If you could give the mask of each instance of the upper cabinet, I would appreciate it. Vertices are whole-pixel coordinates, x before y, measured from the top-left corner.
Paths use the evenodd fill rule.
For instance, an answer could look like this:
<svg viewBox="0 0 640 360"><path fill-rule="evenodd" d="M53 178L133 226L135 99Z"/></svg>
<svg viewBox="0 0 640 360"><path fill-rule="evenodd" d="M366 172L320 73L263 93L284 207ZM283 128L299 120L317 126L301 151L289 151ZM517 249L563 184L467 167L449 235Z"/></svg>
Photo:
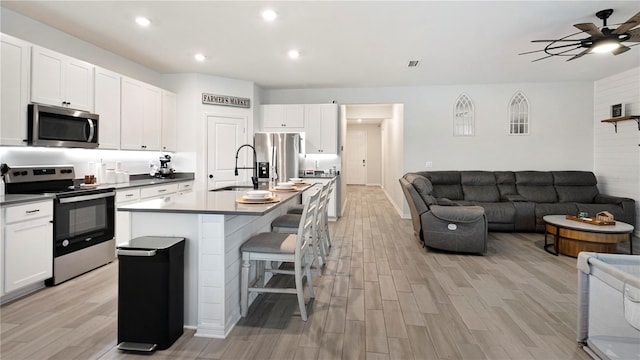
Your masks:
<svg viewBox="0 0 640 360"><path fill-rule="evenodd" d="M94 65L33 45L32 52L32 68L31 101L33 102L66 107L93 112L94 70Z"/></svg>
<svg viewBox="0 0 640 360"><path fill-rule="evenodd" d="M304 104L305 116L305 136L306 154L337 154L338 104Z"/></svg>
<svg viewBox="0 0 640 360"><path fill-rule="evenodd" d="M162 151L176 151L177 136L177 129L176 125L177 117L177 109L176 111L177 99L176 94L166 91L162 91Z"/></svg>
<svg viewBox="0 0 640 360"><path fill-rule="evenodd" d="M161 142L162 90L148 84L132 79L123 77L121 83L121 149L134 150L160 150L161 146Z"/></svg>
<svg viewBox="0 0 640 360"><path fill-rule="evenodd" d="M94 101L95 109L95 113L99 115L99 148L104 149L119 149L120 145L120 113L121 109L120 94L120 89L121 75L101 68L96 67L95 72L95 96Z"/></svg>
<svg viewBox="0 0 640 360"><path fill-rule="evenodd" d="M303 132L305 124L304 117L304 105L300 104L271 104L269 105L261 105L262 118L263 122L263 130L267 132Z"/></svg>
<svg viewBox="0 0 640 360"><path fill-rule="evenodd" d="M0 76L1 80L0 85L0 145L27 145L27 107L29 103L30 52L31 48L30 44L21 40L0 33L0 40L1 44L0 53Z"/></svg>

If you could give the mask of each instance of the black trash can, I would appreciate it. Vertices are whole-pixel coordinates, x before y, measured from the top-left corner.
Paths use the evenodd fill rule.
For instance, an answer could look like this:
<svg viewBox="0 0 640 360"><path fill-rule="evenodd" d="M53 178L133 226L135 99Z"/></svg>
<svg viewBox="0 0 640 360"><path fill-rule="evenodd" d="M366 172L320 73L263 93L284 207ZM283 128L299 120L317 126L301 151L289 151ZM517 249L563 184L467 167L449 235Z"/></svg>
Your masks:
<svg viewBox="0 0 640 360"><path fill-rule="evenodd" d="M184 257L185 239L177 237L161 237L149 236L132 239L129 243L116 247L119 262L118 327L118 349L128 351L147 351L162 350L171 346L183 333L184 317Z"/></svg>

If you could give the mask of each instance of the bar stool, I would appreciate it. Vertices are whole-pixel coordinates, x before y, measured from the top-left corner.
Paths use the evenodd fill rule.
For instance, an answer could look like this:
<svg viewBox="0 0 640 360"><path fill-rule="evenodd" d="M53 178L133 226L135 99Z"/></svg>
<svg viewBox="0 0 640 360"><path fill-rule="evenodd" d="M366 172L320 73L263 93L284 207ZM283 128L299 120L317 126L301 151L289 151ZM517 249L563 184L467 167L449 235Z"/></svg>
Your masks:
<svg viewBox="0 0 640 360"><path fill-rule="evenodd" d="M326 262L326 251L323 238L323 219L326 208L329 182L321 188L318 203L317 214L314 220L312 239L313 243L313 252L316 259L320 256L320 266L324 265ZM302 215L289 213L288 214L282 215L273 220L271 224L272 230L273 232L282 233L295 233Z"/></svg>
<svg viewBox="0 0 640 360"><path fill-rule="evenodd" d="M313 261L310 257L310 249L313 245L311 235L320 192L316 191L306 201L296 234L291 234L268 232L260 233L252 237L241 246L242 257L241 280L241 316L246 318L248 311L248 304L249 292L270 293L285 293L297 295L302 320L307 321L307 315L304 300L303 278L306 277L311 299L315 297L312 281L311 266ZM253 285L259 284L264 274L259 273L255 281L249 286L249 272L252 260L256 263L257 267L265 272L291 275L295 276L295 288L258 287ZM259 262L289 262L294 263L294 270L287 270L266 268Z"/></svg>
<svg viewBox="0 0 640 360"><path fill-rule="evenodd" d="M333 178L324 186L328 186L329 190L328 191L325 199L326 203L324 206L324 210L325 210L322 214L323 218L322 225L322 236L320 237L324 243L325 248L325 252L328 253L328 250L332 245L329 229L328 216L328 204L330 200L331 193L335 190L336 182L337 182L335 178ZM302 211L302 205L298 205L293 207L288 210L288 214L300 214Z"/></svg>

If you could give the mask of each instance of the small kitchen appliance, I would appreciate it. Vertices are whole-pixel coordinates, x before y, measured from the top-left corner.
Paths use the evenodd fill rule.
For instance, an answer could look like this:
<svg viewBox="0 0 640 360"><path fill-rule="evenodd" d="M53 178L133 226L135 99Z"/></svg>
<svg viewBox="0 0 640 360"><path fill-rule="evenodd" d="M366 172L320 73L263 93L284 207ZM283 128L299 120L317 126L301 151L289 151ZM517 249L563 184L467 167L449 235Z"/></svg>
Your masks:
<svg viewBox="0 0 640 360"><path fill-rule="evenodd" d="M175 172L175 171L171 166L170 164L171 160L171 156L167 154L167 155L162 156L159 158L160 166L158 169L153 169L155 170L155 174L150 174L153 176L161 178L172 177Z"/></svg>
<svg viewBox="0 0 640 360"><path fill-rule="evenodd" d="M28 144L34 146L96 148L98 147L99 129L99 115L78 110L62 107L51 106L39 104L30 104L28 107L28 122L27 126L28 130Z"/></svg>
<svg viewBox="0 0 640 360"><path fill-rule="evenodd" d="M114 238L115 222L115 188L83 188L74 186L75 172L72 165L39 165L37 166L3 166L6 194L48 194L54 196L53 236L51 240L53 249L53 278L46 280L46 285L55 285L113 261L115 257L115 242Z"/></svg>

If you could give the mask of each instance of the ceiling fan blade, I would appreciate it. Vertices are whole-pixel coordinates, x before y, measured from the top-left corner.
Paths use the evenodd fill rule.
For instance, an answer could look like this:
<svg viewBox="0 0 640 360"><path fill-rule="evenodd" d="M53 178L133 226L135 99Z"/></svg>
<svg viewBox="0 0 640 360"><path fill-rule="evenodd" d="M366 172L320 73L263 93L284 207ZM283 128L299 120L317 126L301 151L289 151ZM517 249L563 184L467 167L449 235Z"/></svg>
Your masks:
<svg viewBox="0 0 640 360"><path fill-rule="evenodd" d="M583 56L590 52L591 49L589 47L582 52L572 57L567 60L568 61L574 60Z"/></svg>
<svg viewBox="0 0 640 360"><path fill-rule="evenodd" d="M640 12L639 12L633 16L620 26L611 33L615 34L622 34L635 27L640 24Z"/></svg>
<svg viewBox="0 0 640 360"><path fill-rule="evenodd" d="M557 39L555 40L534 40L530 41L533 43L542 42L575 42L579 41L579 40Z"/></svg>
<svg viewBox="0 0 640 360"><path fill-rule="evenodd" d="M640 28L638 28L628 32L628 33L630 36L631 37L627 40L625 41L636 42L640 42Z"/></svg>
<svg viewBox="0 0 640 360"><path fill-rule="evenodd" d="M623 53L629 50L630 50L630 48L626 46L622 45L620 47L616 49L611 52L614 55L618 55Z"/></svg>
<svg viewBox="0 0 640 360"><path fill-rule="evenodd" d="M574 27L575 27L584 32L585 32L595 38L596 38L604 37L604 35L596 25L592 23L582 23L578 24L575 24Z"/></svg>
<svg viewBox="0 0 640 360"><path fill-rule="evenodd" d="M575 42L575 40L573 44L560 45L551 47L548 46L543 49L526 52L520 53L517 55L521 55L533 53L540 52L548 50L552 50L569 47L576 46L582 44L579 42ZM570 49L573 50L575 49Z"/></svg>
<svg viewBox="0 0 640 360"><path fill-rule="evenodd" d="M531 62L536 62L550 57L560 55L577 49L581 47L577 47L575 48L569 49L561 52L555 53L557 54L550 55L540 58L534 60Z"/></svg>

